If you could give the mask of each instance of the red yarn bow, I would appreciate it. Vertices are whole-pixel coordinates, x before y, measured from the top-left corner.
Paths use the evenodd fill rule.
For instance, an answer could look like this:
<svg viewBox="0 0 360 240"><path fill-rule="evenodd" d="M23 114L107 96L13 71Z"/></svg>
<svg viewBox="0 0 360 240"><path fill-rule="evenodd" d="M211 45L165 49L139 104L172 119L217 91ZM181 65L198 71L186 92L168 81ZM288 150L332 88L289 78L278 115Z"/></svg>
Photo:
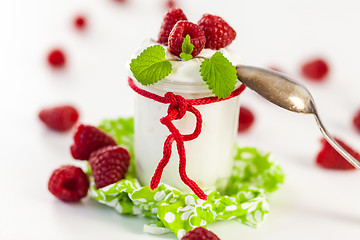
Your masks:
<svg viewBox="0 0 360 240"><path fill-rule="evenodd" d="M139 88L134 83L130 77L128 80L129 85L134 91L143 96L165 104L170 104L166 116L160 119L160 122L168 128L171 134L166 139L164 143L163 153L163 157L160 161L151 180L150 186L152 190L157 188L161 179L162 174L165 167L168 163L171 156L173 142L176 141L177 149L179 157L179 172L181 180L200 198L206 201L207 196L201 188L192 180L186 175L186 156L184 144L185 141L190 141L197 138L201 132L202 122L202 117L200 113L193 105L202 105L225 100L237 96L246 88L243 84L239 88L232 92L230 96L224 99L219 99L216 97L209 97L197 99L186 99L179 95L176 95L171 92L166 93L164 97L154 94ZM186 112L190 112L196 116L196 126L194 132L190 134L182 135L172 122L174 120L182 119Z"/></svg>
<svg viewBox="0 0 360 240"><path fill-rule="evenodd" d="M152 178L150 186L152 190L153 189L157 188L161 178L163 170L169 161L171 154L172 144L175 139L179 156L179 173L182 180L186 185L190 187L193 192L201 199L205 199L208 197L206 195L195 182L188 177L186 173L186 156L185 152L184 141L190 141L198 137L201 132L202 121L202 117L199 111L192 106L188 104L186 100L181 96L169 92L165 94L165 98L169 101L168 115L160 119L160 122L166 126L169 130L171 134L167 138L165 141L163 151L163 157L159 163L157 168ZM180 119L184 116L187 111L188 111L194 114L196 118L196 126L194 131L192 134L182 135L172 122L173 120Z"/></svg>

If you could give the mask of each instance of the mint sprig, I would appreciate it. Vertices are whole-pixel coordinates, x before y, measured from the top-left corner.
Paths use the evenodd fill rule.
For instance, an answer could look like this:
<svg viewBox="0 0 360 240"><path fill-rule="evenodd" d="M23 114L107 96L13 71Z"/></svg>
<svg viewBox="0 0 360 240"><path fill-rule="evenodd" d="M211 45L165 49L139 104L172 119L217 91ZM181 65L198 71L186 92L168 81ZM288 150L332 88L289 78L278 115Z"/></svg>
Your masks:
<svg viewBox="0 0 360 240"><path fill-rule="evenodd" d="M153 84L164 78L170 74L172 70L171 62L165 59L165 50L162 46L158 45L154 45L149 47L142 52L139 56L131 61L130 65L130 69L135 77L140 83L144 85L148 85Z"/></svg>
<svg viewBox="0 0 360 240"><path fill-rule="evenodd" d="M200 67L200 72L203 79L205 81L209 88L218 98L224 98L228 97L235 88L235 85L237 81L237 75L236 68L232 64L221 52L217 51L212 56L210 59L205 59Z"/></svg>
<svg viewBox="0 0 360 240"><path fill-rule="evenodd" d="M237 81L237 73L235 67L221 52L217 51L209 59L205 59L200 66L200 71L202 78L206 83L208 87L219 99L228 97L235 88L235 85ZM170 61L165 59L165 49L159 45L154 45L143 50L134 60L133 58L130 64L130 69L137 80L139 82L143 85L150 85L156 83L167 76L172 72L172 65ZM193 58L191 54L195 46L189 41L191 40L189 35L187 35L184 40L182 46L182 52L180 56L185 62Z"/></svg>
<svg viewBox="0 0 360 240"><path fill-rule="evenodd" d="M190 36L191 35L187 34L183 42L182 47L182 54L181 52L180 57L185 61L187 61L193 58L194 57L190 54L193 52L194 45L190 42Z"/></svg>

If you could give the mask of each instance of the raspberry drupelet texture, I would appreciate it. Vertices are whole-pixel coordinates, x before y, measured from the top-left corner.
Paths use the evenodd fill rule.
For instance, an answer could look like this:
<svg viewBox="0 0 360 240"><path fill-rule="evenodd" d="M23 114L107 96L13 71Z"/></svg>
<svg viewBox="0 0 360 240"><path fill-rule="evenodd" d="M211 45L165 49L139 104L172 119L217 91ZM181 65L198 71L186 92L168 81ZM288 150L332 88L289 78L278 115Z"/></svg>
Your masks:
<svg viewBox="0 0 360 240"><path fill-rule="evenodd" d="M353 123L358 132L360 133L360 108L356 113L353 119Z"/></svg>
<svg viewBox="0 0 360 240"><path fill-rule="evenodd" d="M65 131L69 130L74 126L78 119L79 115L78 111L72 106L68 105L64 105L62 106L58 106L41 110L39 114L39 118L45 125L51 129L58 131Z"/></svg>
<svg viewBox="0 0 360 240"><path fill-rule="evenodd" d="M64 52L60 49L53 49L48 53L47 60L50 66L54 68L60 68L64 67L66 62L66 58Z"/></svg>
<svg viewBox="0 0 360 240"><path fill-rule="evenodd" d="M205 47L208 48L216 50L223 48L229 45L236 37L236 33L234 29L224 20L220 17L213 15L208 14L204 14L202 18L198 21L198 24L203 31L204 31L206 38L206 43Z"/></svg>
<svg viewBox="0 0 360 240"><path fill-rule="evenodd" d="M89 188L89 183L87 175L83 172L81 168L75 166L69 165L64 165L54 171L51 176L48 183L48 188L51 193L59 199L66 202L75 202L79 201L86 196Z"/></svg>
<svg viewBox="0 0 360 240"><path fill-rule="evenodd" d="M193 23L189 22L185 20L182 20L177 22L170 33L168 43L169 51L175 55L178 56L182 53L182 45L187 34L188 35L189 35L191 40L189 41L194 45L193 52L190 54L193 56L197 56L202 50L205 46L206 39L203 30L197 25Z"/></svg>
<svg viewBox="0 0 360 240"><path fill-rule="evenodd" d="M325 139L320 140L322 144L322 148L319 152L316 158L316 163L323 167L329 169L348 170L355 169L352 165L337 152ZM336 141L348 152L356 159L360 162L360 154L351 148L345 143L339 139L335 138Z"/></svg>
<svg viewBox="0 0 360 240"><path fill-rule="evenodd" d="M107 186L120 180L124 178L129 166L130 156L127 150L121 147L117 146L108 146L100 149L94 152L90 156L89 161L94 179L96 188L101 188Z"/></svg>
<svg viewBox="0 0 360 240"><path fill-rule="evenodd" d="M177 22L181 20L187 20L186 16L180 8L173 8L168 11L163 20L160 31L158 37L158 43L167 45L168 43L169 34Z"/></svg>
<svg viewBox="0 0 360 240"><path fill-rule="evenodd" d="M324 59L320 58L315 58L317 59L313 59L303 64L301 68L301 72L303 76L310 80L318 82L323 81L327 75L329 71L329 67L327 62Z"/></svg>
<svg viewBox="0 0 360 240"><path fill-rule="evenodd" d="M194 229L190 231L189 231L183 236L181 240L220 240L214 233L202 227L198 227Z"/></svg>
<svg viewBox="0 0 360 240"><path fill-rule="evenodd" d="M240 110L239 119L238 132L244 132L246 131L252 126L255 119L254 115L250 109L246 107L242 106L241 105Z"/></svg>
<svg viewBox="0 0 360 240"><path fill-rule="evenodd" d="M114 139L110 136L101 130L93 126L80 124L75 131L73 138L75 143L71 147L71 153L74 158L80 160L88 160L91 153L103 147L108 146L112 146L117 145Z"/></svg>

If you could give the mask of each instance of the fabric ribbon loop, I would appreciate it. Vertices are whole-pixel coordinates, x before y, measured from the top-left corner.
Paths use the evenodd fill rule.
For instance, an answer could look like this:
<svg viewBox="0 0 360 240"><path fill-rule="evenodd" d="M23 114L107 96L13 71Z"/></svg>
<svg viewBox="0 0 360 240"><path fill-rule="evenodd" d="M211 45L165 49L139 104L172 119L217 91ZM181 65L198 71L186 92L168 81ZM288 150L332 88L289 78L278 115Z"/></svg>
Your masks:
<svg viewBox="0 0 360 240"><path fill-rule="evenodd" d="M215 102L218 102L232 98L239 95L245 88L245 85L242 85L238 88L228 97L224 99L219 99L216 97L209 97L197 99L186 99L179 95L175 95L173 92L168 92L162 97L144 90L136 86L132 79L129 77L128 82L130 87L137 93L147 98L169 105L166 116L160 119L161 123L166 126L171 134L165 139L163 150L163 156L159 163L151 180L150 185L151 189L153 190L157 188L160 182L163 171L170 159L172 151L172 145L175 140L179 157L179 174L182 181L201 199L206 200L207 196L201 188L192 180L186 175L186 155L184 141L190 141L195 139L200 135L202 126L202 118L201 113L192 105L203 105ZM190 134L182 135L174 125L172 121L182 119L187 112L190 112L196 116L196 125L194 131Z"/></svg>

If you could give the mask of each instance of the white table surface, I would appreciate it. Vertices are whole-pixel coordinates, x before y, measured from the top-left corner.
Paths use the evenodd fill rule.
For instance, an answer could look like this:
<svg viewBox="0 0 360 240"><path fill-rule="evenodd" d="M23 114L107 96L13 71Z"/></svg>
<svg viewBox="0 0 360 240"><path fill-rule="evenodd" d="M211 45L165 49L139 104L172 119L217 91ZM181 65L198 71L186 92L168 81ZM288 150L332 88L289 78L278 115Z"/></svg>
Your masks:
<svg viewBox="0 0 360 240"><path fill-rule="evenodd" d="M81 122L97 125L104 118L115 118L119 116L131 116L133 111L133 94L126 84L125 63L135 48L147 37L156 38L165 10L163 0L129 0L127 5L116 4L111 0L20 0L0 2L0 182L0 239L175 239L173 235L154 236L141 232L146 219L119 215L112 210L88 199L78 204L65 204L54 198L47 190L47 182L52 170L63 164L76 162L70 156L71 133L60 134L48 130L37 120L37 113L42 107L66 103L74 104L81 112ZM189 19L196 22L204 12L222 16L234 27L238 35L231 47L240 53L246 63L259 66L276 65L291 75L302 80L299 71L300 64L309 57L322 55L331 63L331 74L326 82L319 84L303 81L312 93L324 122L331 132L359 150L360 134L356 133L351 123L352 116L360 106L360 48L359 13L360 3L356 0L333 1L255 0L242 1L178 0ZM313 117L287 112L267 102L250 91L245 91L242 100L243 104L252 108L256 115L256 121L251 131L238 137L240 144L254 146L272 153L286 172L286 183L270 197L271 212L266 222L259 229L253 229L236 222L224 222L212 224L208 227L223 239L356 239L360 234L360 173L355 171L347 172L323 170L313 163L320 146L320 134ZM68 61L67 68L56 72L48 67L45 60L47 52L56 45L66 50ZM73 30L72 19L78 12L88 16L89 28L83 33Z"/></svg>

